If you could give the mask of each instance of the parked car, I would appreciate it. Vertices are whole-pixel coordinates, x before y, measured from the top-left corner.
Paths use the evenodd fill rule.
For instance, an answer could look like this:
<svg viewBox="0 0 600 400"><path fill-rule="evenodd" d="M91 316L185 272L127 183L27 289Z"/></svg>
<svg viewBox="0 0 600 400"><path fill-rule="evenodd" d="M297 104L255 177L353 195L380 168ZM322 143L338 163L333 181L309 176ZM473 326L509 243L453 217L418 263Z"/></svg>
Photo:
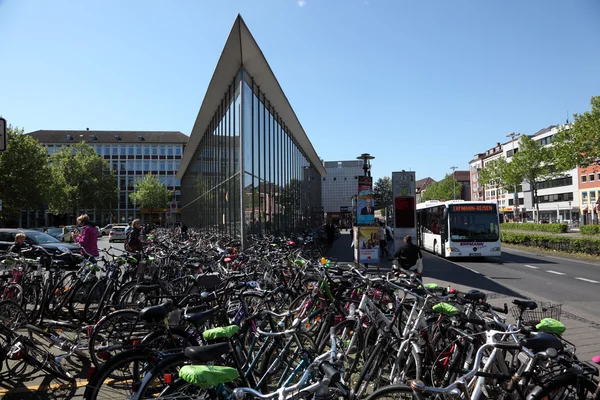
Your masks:
<svg viewBox="0 0 600 400"><path fill-rule="evenodd" d="M99 236L102 236L109 235L111 228L112 230L113 224L109 224L102 228L99 228Z"/></svg>
<svg viewBox="0 0 600 400"><path fill-rule="evenodd" d="M81 227L79 227L74 225L70 225L65 227L61 229L63 229L63 233L61 241L64 242L69 243L73 243L74 239L72 233L73 231L78 230L78 232L81 232Z"/></svg>
<svg viewBox="0 0 600 400"><path fill-rule="evenodd" d="M51 236L62 242L63 240L63 235L64 231L63 228L55 227L50 227L52 228L48 228L46 233Z"/></svg>
<svg viewBox="0 0 600 400"><path fill-rule="evenodd" d="M34 230L12 229L0 229L0 251L5 253L14 242L16 233L24 233L26 236L26 244L40 246L50 253L57 255L67 253L64 256L57 258L65 263L65 268L71 269L76 268L81 260L80 251L80 247L77 245L62 243L57 239L45 233ZM47 256L42 251L34 252L35 257L43 257Z"/></svg>
<svg viewBox="0 0 600 400"><path fill-rule="evenodd" d="M109 234L109 242L111 243L115 241L125 241L126 237L125 230L128 226L129 225L114 225L110 231Z"/></svg>

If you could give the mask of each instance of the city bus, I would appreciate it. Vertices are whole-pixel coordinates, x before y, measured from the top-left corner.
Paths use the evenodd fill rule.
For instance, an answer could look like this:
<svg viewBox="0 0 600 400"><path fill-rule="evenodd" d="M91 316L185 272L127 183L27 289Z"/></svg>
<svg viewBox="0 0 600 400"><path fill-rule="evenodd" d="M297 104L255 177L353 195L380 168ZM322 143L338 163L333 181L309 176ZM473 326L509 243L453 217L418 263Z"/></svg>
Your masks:
<svg viewBox="0 0 600 400"><path fill-rule="evenodd" d="M482 201L472 201L454 200L442 202L437 200L423 202L417 205L417 239L420 247L443 257L501 257L501 247L498 210L496 202Z"/></svg>

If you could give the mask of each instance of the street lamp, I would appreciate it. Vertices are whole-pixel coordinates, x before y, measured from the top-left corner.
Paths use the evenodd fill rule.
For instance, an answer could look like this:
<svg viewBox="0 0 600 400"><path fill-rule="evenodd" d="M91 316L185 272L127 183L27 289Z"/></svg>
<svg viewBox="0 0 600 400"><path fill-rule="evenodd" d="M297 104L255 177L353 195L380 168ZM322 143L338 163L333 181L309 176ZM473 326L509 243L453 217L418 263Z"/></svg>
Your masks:
<svg viewBox="0 0 600 400"><path fill-rule="evenodd" d="M359 156L355 158L362 161L363 159L363 164L364 176L371 176L370 170L371 168L370 160L374 159L375 157L370 155L369 153L364 153Z"/></svg>
<svg viewBox="0 0 600 400"><path fill-rule="evenodd" d="M457 199L456 198L455 194L455 190L456 186L455 171L458 167L456 166L452 166L449 168L453 170L453 200Z"/></svg>
<svg viewBox="0 0 600 400"><path fill-rule="evenodd" d="M514 184L513 203L513 218L517 218L518 202L518 196L516 187L516 183ZM506 135L506 136L511 138L512 144L512 156L510 157L514 157L515 152L514 149L514 142L515 138L518 138L522 134L514 132L512 132Z"/></svg>

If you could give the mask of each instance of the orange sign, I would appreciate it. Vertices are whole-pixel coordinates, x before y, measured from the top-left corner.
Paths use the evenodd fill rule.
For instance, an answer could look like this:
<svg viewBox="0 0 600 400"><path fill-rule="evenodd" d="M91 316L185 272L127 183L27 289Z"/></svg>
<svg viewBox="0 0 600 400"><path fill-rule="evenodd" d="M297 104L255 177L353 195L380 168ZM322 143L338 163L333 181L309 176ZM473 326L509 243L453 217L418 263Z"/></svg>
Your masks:
<svg viewBox="0 0 600 400"><path fill-rule="evenodd" d="M454 212L475 212L490 211L494 211L494 206L492 205L454 205L452 206L451 207L451 211Z"/></svg>

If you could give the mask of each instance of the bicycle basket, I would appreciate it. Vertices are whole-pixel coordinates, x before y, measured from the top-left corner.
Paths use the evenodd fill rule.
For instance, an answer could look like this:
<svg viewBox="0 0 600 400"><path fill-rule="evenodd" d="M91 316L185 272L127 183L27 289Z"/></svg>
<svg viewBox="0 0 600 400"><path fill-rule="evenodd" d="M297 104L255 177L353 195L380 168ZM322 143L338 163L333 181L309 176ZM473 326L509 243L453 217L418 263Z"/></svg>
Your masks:
<svg viewBox="0 0 600 400"><path fill-rule="evenodd" d="M533 323L538 324L543 318L552 318L556 320L560 320L561 315L562 311L562 304L553 304L546 302L539 302L538 307L534 310L525 310L522 315L521 322ZM511 307L511 313L516 321L519 317L521 312L519 307Z"/></svg>

